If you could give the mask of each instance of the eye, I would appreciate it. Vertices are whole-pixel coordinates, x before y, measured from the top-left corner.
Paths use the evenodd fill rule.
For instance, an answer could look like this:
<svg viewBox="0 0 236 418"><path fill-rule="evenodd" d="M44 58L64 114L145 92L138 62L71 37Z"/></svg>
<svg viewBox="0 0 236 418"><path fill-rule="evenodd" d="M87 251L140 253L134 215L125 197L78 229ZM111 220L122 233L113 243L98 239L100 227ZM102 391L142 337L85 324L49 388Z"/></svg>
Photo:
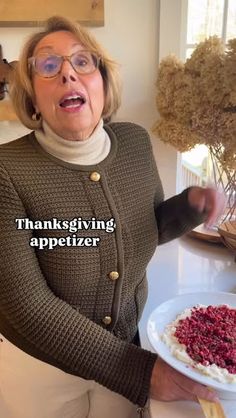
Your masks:
<svg viewBox="0 0 236 418"><path fill-rule="evenodd" d="M73 64L77 67L85 67L91 64L92 60L90 55L84 54L77 54L73 56Z"/></svg>
<svg viewBox="0 0 236 418"><path fill-rule="evenodd" d="M45 62L44 62L43 66L45 71L49 71L49 72L53 70L57 67L57 64L55 62L48 60Z"/></svg>
<svg viewBox="0 0 236 418"><path fill-rule="evenodd" d="M55 56L41 55L42 56L39 55L36 60L36 69L39 73L48 74L54 73L58 68L58 67L60 64L60 57Z"/></svg>

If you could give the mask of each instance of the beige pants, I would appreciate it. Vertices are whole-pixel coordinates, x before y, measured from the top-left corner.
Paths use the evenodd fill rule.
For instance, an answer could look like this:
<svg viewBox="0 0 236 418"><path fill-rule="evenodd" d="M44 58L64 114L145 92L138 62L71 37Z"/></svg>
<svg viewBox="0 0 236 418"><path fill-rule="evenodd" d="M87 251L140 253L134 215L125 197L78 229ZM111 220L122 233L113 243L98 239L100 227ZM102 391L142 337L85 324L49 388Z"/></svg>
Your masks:
<svg viewBox="0 0 236 418"><path fill-rule="evenodd" d="M92 381L87 381L81 378L65 373L56 368L34 358L26 354L0 335L0 418L138 418L135 406L125 398L115 393Z"/></svg>

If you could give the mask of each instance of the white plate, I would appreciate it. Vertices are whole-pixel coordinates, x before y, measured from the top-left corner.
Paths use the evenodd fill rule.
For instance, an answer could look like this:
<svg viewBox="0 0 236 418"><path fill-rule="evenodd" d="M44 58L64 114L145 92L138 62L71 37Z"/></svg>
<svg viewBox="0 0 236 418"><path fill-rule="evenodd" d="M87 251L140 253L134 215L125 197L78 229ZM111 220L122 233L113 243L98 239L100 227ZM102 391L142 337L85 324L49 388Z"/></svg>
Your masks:
<svg viewBox="0 0 236 418"><path fill-rule="evenodd" d="M191 366L184 363L172 355L169 348L160 338L166 326L177 318L175 317L187 308L191 308L197 304L210 305L217 305L226 304L236 308L236 295L234 294L221 292L214 293L206 292L198 292L193 294L186 294L180 295L159 305L151 314L148 321L147 328L148 337L151 344L154 349L161 358L178 371L198 382L216 389L222 399L229 399L236 398L236 384L232 384L220 383L213 379L204 375L197 371L191 368Z"/></svg>

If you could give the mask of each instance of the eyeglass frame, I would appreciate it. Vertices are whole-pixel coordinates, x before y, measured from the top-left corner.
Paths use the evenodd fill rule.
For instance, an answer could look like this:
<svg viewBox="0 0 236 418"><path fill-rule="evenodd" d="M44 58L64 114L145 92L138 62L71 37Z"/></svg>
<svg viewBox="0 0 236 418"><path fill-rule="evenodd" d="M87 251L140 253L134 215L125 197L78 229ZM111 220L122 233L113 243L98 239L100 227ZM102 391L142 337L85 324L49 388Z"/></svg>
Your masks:
<svg viewBox="0 0 236 418"><path fill-rule="evenodd" d="M98 69L102 59L102 57L100 56L95 52L87 50L83 50L75 52L69 56L66 56L62 55L43 52L39 54L38 55L43 55L54 56L62 58L61 64L60 65L59 70L55 75L47 77L48 76L44 76L37 72L35 63L37 58L37 55L28 58L28 66L33 69L36 74L40 77L44 78L49 79L56 77L61 71L62 66L64 62L64 61L68 61L72 67L74 71L78 74L83 75L91 74L97 70L95 69ZM71 57L79 53L85 53L83 52L87 52L96 57L96 65L94 66L94 70L90 72L78 72L74 67L71 61Z"/></svg>

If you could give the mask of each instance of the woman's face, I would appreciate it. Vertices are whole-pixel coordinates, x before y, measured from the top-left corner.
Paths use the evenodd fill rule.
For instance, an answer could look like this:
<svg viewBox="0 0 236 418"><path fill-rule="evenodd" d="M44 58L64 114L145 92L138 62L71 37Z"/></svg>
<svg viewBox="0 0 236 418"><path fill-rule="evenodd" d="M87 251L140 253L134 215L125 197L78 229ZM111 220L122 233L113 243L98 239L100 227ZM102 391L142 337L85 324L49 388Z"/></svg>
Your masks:
<svg viewBox="0 0 236 418"><path fill-rule="evenodd" d="M33 86L36 100L35 105L36 110L41 113L42 117L56 134L64 138L70 140L83 140L89 137L100 120L104 105L104 91L103 80L100 72L97 68L92 74L78 74L66 59L62 65L60 73L53 78L44 78L35 73L33 76ZM46 36L36 45L33 56L43 52L65 56L69 56L78 51L86 49L81 45L76 37L72 33L64 31L57 31ZM69 98L74 98L79 96L82 97L83 101L70 100Z"/></svg>

